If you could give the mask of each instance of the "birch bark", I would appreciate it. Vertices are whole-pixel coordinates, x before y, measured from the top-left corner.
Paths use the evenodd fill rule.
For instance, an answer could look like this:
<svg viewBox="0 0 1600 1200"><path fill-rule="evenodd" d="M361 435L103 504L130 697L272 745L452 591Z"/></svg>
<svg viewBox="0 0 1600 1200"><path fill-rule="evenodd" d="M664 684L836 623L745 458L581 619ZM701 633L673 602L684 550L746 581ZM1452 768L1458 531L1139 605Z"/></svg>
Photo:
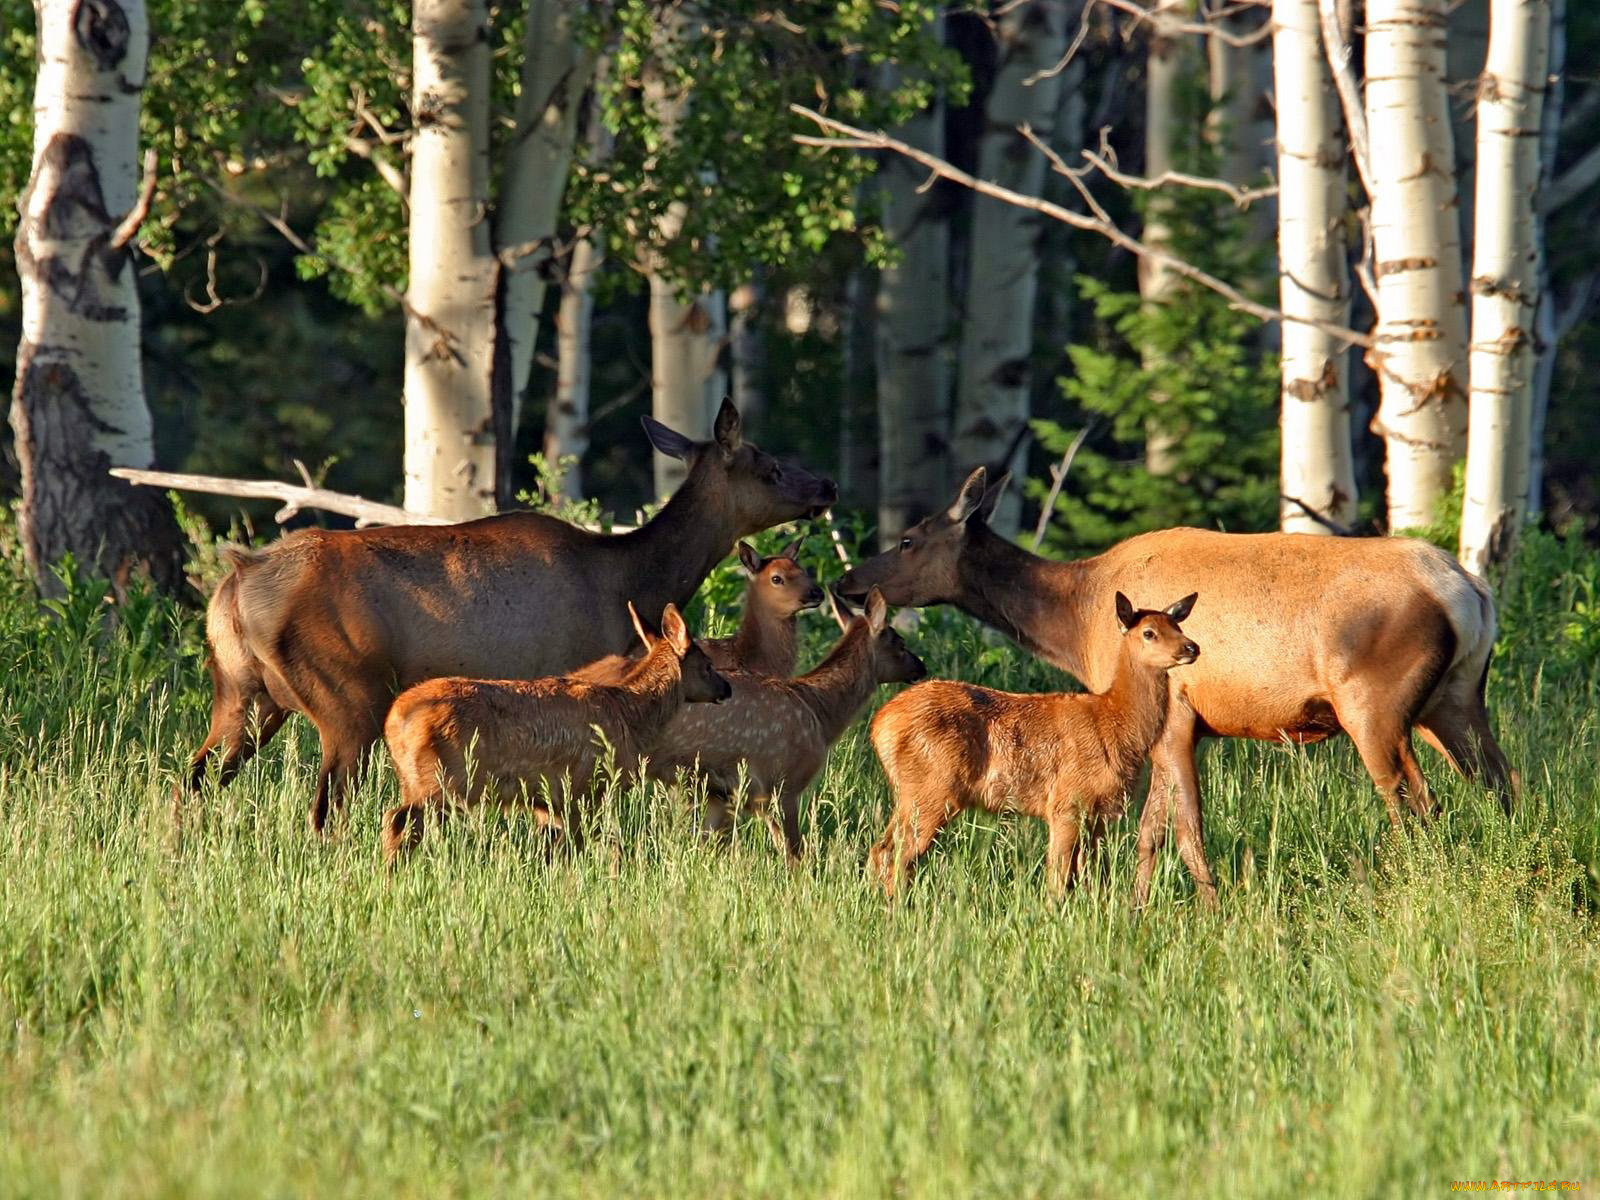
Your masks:
<svg viewBox="0 0 1600 1200"><path fill-rule="evenodd" d="M131 245L142 216L138 150L139 99L145 82L149 32L143 0L37 0L38 39L32 169L14 245L22 290L22 331L10 417L21 475L19 528L26 561L40 588L48 594L60 590L49 568L65 555L120 585L135 566L143 563L158 584L172 591L182 584L180 534L164 498L106 475L111 466L145 468L153 465L152 424L143 389L140 314Z"/></svg>
<svg viewBox="0 0 1600 1200"><path fill-rule="evenodd" d="M413 7L413 134L409 210L409 278L406 312L405 421L405 508L457 520L471 519L493 511L495 490L495 444L491 380L496 321L497 261L491 252L488 225L489 30L485 0L415 0Z"/></svg>
<svg viewBox="0 0 1600 1200"><path fill-rule="evenodd" d="M1470 360L1469 439L1459 558L1467 569L1482 576L1506 563L1512 553L1527 504L1530 417L1534 367L1534 325L1540 279L1535 199L1540 177L1541 107L1546 85L1550 30L1550 0L1493 0L1487 60L1478 96L1478 136Z"/></svg>
<svg viewBox="0 0 1600 1200"><path fill-rule="evenodd" d="M1378 296L1378 321L1370 360L1380 380L1380 408L1373 427L1385 440L1389 528L1396 530L1426 526L1434 517L1437 503L1451 488L1453 468L1464 452L1467 415L1465 399L1466 327L1451 130L1444 86L1444 29L1446 0L1368 0L1365 107L1370 141L1372 177L1372 228Z"/></svg>
<svg viewBox="0 0 1600 1200"><path fill-rule="evenodd" d="M1272 14L1275 91L1278 129L1280 304L1286 314L1348 325L1351 299L1345 230L1347 191L1345 141L1337 103L1321 45L1317 0L1275 0ZM1281 493L1298 499L1339 525L1353 524L1357 498L1353 466L1348 391L1348 347L1322 330L1300 321L1285 321L1282 328ZM1328 533L1328 529L1286 498L1280 505L1280 526L1285 532Z"/></svg>

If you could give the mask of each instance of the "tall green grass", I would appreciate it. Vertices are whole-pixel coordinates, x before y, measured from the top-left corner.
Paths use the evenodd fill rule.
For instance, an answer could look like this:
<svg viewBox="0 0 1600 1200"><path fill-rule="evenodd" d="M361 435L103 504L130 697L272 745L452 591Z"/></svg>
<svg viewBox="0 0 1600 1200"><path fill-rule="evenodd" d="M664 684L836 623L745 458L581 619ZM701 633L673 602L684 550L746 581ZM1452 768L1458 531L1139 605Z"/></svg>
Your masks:
<svg viewBox="0 0 1600 1200"><path fill-rule="evenodd" d="M858 725L836 750L809 803L810 860L790 872L755 825L723 852L697 840L681 797L618 786L585 853L549 861L530 822L483 813L450 825L397 874L381 871L376 818L395 790L383 761L325 843L304 831L317 757L314 736L298 721L227 790L206 792L176 836L168 811L174 767L203 735L207 698L195 621L143 600L112 624L82 585L46 615L8 568L0 595L0 1194L101 1196L372 1195L1431 1195L1465 1179L1600 1179L1600 949L1591 910L1600 857L1596 665L1566 646L1571 622L1513 629L1491 695L1507 749L1526 775L1526 798L1511 817L1426 757L1445 816L1396 836L1347 743L1298 752L1246 743L1212 747L1204 761L1208 851L1221 877L1222 912L1201 912L1175 855L1166 855L1149 912L1132 917L1133 818L1108 840L1104 877L1055 904L1042 885L1043 832L1024 821L962 820L945 833L901 904L889 908L865 882L862 859L888 813L885 787ZM1051 686L1060 677L947 613L931 612L912 639L936 673L1019 687ZM813 655L829 634L820 617L810 628Z"/></svg>

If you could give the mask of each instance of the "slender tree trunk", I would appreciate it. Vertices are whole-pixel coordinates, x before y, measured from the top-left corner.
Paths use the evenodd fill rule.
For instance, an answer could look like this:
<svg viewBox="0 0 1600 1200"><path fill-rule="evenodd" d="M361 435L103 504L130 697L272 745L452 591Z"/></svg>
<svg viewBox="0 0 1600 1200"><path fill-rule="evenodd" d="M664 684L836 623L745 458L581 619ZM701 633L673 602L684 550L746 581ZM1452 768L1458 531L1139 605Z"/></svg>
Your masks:
<svg viewBox="0 0 1600 1200"><path fill-rule="evenodd" d="M496 219L496 249L507 257L502 336L509 342L512 433L518 428L534 355L561 204L570 169L579 110L593 74L594 56L579 44L575 27L578 6L575 0L529 0L515 132L510 143Z"/></svg>
<svg viewBox="0 0 1600 1200"><path fill-rule="evenodd" d="M892 155L879 165L885 235L899 256L879 273L877 369L879 421L879 540L884 546L946 499L950 313L948 296L949 218L946 193L938 186L925 187L927 173L900 155ZM944 104L939 98L901 128L900 135L908 144L944 157ZM933 37L942 36L942 20L936 23Z"/></svg>
<svg viewBox="0 0 1600 1200"><path fill-rule="evenodd" d="M1539 297L1535 323L1536 367L1531 405L1529 466L1526 515L1530 521L1537 519L1543 507L1544 444L1546 421L1560 338L1546 236L1548 214L1536 213L1535 234L1537 241L1539 277ZM1540 151L1541 169L1540 188L1543 193L1553 180L1564 105L1564 71L1566 56L1566 0L1552 0L1549 59L1547 67L1549 83L1541 120Z"/></svg>
<svg viewBox="0 0 1600 1200"><path fill-rule="evenodd" d="M1207 38L1209 96L1212 104L1205 134L1217 150L1218 176L1240 188L1258 186L1270 177L1274 162L1273 108L1269 100L1275 91L1270 40L1239 46L1217 35ZM1268 252L1260 266L1264 274L1277 269L1269 251L1277 244L1277 212L1274 197L1263 197L1252 204L1245 219L1253 241ZM1259 30L1259 21L1240 12L1212 18L1220 30L1238 38ZM1279 332L1276 323L1262 325L1262 333L1276 346Z"/></svg>
<svg viewBox="0 0 1600 1200"><path fill-rule="evenodd" d="M974 197L966 301L961 340L952 451L957 478L979 465L996 465L1016 443L1008 468L1019 469L1026 456L1016 439L1030 415L1032 338L1038 282L1041 223L1040 215L988 197ZM1060 109L1061 74L1040 77L1029 86L1029 79L1056 64L1067 45L1068 6L1058 0L1037 0L1029 4L1007 6L997 23L998 70L986 104L984 132L979 145L978 176L1031 196L1043 194L1046 161L1018 130L1027 125L1049 145ZM1020 517L1020 488L1009 489L990 521L993 527L1008 535L1016 531Z"/></svg>
<svg viewBox="0 0 1600 1200"><path fill-rule="evenodd" d="M1444 0L1368 0L1366 112L1373 170L1372 224L1379 308L1372 361L1380 381L1380 406L1374 429L1385 438L1389 527L1394 530L1427 526L1452 483L1452 469L1464 451L1467 412L1465 402L1466 330L1450 126L1444 87Z"/></svg>
<svg viewBox="0 0 1600 1200"><path fill-rule="evenodd" d="M1350 319L1350 288L1346 240L1347 178L1343 127L1321 45L1317 0L1275 0L1272 13L1278 131L1280 302L1285 313L1342 325ZM1343 526L1354 523L1357 496L1353 465L1348 390L1348 347L1319 328L1297 321L1284 321L1282 330L1281 491ZM1280 526L1285 532L1326 533L1330 531L1287 498L1280 504Z"/></svg>
<svg viewBox="0 0 1600 1200"><path fill-rule="evenodd" d="M1549 50L1550 0L1493 0L1487 63L1478 100L1477 202L1472 294L1471 392L1466 486L1461 524L1460 559L1466 568L1482 576L1508 562L1527 506L1529 433L1534 365L1534 323L1540 274L1534 203L1540 176L1540 124Z"/></svg>
<svg viewBox="0 0 1600 1200"><path fill-rule="evenodd" d="M1478 149L1477 118L1478 82L1484 69L1489 38L1490 0L1459 0L1448 8L1446 46L1446 77L1456 164L1456 182L1459 198L1458 211L1461 243L1466 249L1464 261L1470 262L1474 229L1475 169Z"/></svg>
<svg viewBox="0 0 1600 1200"><path fill-rule="evenodd" d="M131 244L142 218L137 128L150 38L144 0L104 0L78 4L39 0L32 173L21 207L14 252L22 285L22 324L11 418L21 477L20 531L26 560L42 591L59 591L49 567L70 553L81 566L122 584L135 565L144 564L157 584L171 591L182 585L180 534L164 497L107 476L110 466L153 466L152 424L143 389L140 314Z"/></svg>
<svg viewBox="0 0 1600 1200"><path fill-rule="evenodd" d="M760 424L766 409L765 377L767 356L765 331L761 321L765 285L759 275L735 290L729 300L730 330L731 391L734 401L741 413L745 430L760 437Z"/></svg>
<svg viewBox="0 0 1600 1200"><path fill-rule="evenodd" d="M838 485L843 506L867 512L876 508L878 483L876 391L875 380L876 316L873 300L878 288L877 272L864 262L857 264L848 277L845 293L843 364L839 409Z"/></svg>
<svg viewBox="0 0 1600 1200"><path fill-rule="evenodd" d="M485 0L416 0L413 6L413 110L405 391L405 508L461 521L493 512L495 491L495 443L491 393L498 274L485 217L488 199L489 33Z"/></svg>
<svg viewBox="0 0 1600 1200"><path fill-rule="evenodd" d="M1150 28L1146 75L1145 118L1145 175L1152 178L1176 169L1175 154L1179 138L1178 90L1182 79L1193 66L1189 35L1178 27L1189 19L1189 0L1163 0L1154 7ZM1181 276L1166 264L1141 257L1138 267L1140 297L1146 306L1157 307L1172 302L1181 284ZM1143 239L1150 247L1169 250L1171 239L1171 201L1162 190L1151 192L1145 212ZM1175 464L1175 435L1153 418L1146 428L1146 469L1157 476L1171 474ZM1142 352L1146 370L1160 367L1161 355L1148 347ZM1166 399L1158 394L1154 398L1158 405Z"/></svg>
<svg viewBox="0 0 1600 1200"><path fill-rule="evenodd" d="M710 290L682 296L679 281L667 273L664 258L656 254L651 263L649 321L652 343L652 411L656 419L691 438L708 440L715 408L728 389L721 358L727 331L726 301L722 291ZM690 102L688 94L669 85L662 72L652 71L645 80L646 100L658 114L663 141L673 138ZM654 479L658 499L670 495L686 478L687 464L659 453L654 454ZM693 17L679 6L661 20L657 28L658 50L664 57L673 54L672 43L684 35ZM679 239L689 210L681 200L671 206L655 232L659 244L667 245Z"/></svg>

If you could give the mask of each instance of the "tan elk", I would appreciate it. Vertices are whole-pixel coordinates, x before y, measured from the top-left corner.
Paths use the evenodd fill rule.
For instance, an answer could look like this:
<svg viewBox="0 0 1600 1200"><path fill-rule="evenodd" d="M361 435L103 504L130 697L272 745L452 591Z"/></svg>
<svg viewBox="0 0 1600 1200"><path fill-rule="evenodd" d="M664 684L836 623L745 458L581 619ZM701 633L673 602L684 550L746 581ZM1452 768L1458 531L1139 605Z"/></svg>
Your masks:
<svg viewBox="0 0 1600 1200"><path fill-rule="evenodd" d="M823 599L822 589L796 559L802 540L796 539L774 557L762 558L748 542L740 542L737 549L740 562L748 576L740 625L734 636L699 640L699 644L718 670L735 670L784 678L793 674L798 654L796 622L800 612L817 607ZM595 682L617 682L637 655L609 655L572 672L576 677Z"/></svg>
<svg viewBox="0 0 1600 1200"><path fill-rule="evenodd" d="M825 763L829 749L859 714L879 684L916 681L926 674L925 666L888 624L888 610L881 594L874 590L868 594L863 614L848 618L836 612L844 633L826 658L816 668L793 680L735 672L727 674L733 695L713 712L700 708L684 708L673 718L646 767L651 777L670 782L681 772L699 773L706 777L708 794L707 828L724 832L732 820L731 804L742 780L749 804L765 815L775 843L794 861L803 853L799 799Z"/></svg>
<svg viewBox="0 0 1600 1200"><path fill-rule="evenodd" d="M390 862L420 839L427 811L475 803L492 789L503 803L524 802L540 807L546 792L559 809L564 795L580 806L607 744L614 751L616 768L633 772L686 703L719 702L729 697L732 688L694 643L677 608L669 602L662 615L660 636L646 629L631 603L627 612L647 651L616 684L595 684L568 677L515 680L433 679L401 692L388 713L383 733L401 783L401 803L384 814L384 853ZM552 822L572 832L581 827L580 811L550 811Z"/></svg>
<svg viewBox="0 0 1600 1200"><path fill-rule="evenodd" d="M825 509L837 496L833 482L777 460L742 438L739 413L725 401L709 442L697 443L646 417L644 426L655 449L689 463L688 478L654 519L636 531L616 536L593 533L540 513L511 513L457 525L298 532L259 552L233 551L234 569L214 594L206 617L213 695L210 731L191 761L185 785L198 788L212 755L221 748L220 780L230 779L294 710L308 715L321 735L322 763L308 821L319 832L379 737L390 700L405 687L440 676L539 678L628 649L633 635L624 611L629 601L654 614L670 603L682 606L739 537Z"/></svg>
<svg viewBox="0 0 1600 1200"><path fill-rule="evenodd" d="M1087 846L1093 844L1105 822L1123 811L1127 793L1168 718L1168 670L1196 662L1200 649L1179 628L1197 600L1192 593L1161 611L1137 610L1120 591L1114 596L1118 649L1109 687L1101 694L1015 694L953 681L928 681L903 692L878 711L871 725L872 743L891 786L894 807L887 829L868 859L886 892L892 896L912 864L928 849L939 829L957 813L972 808L1032 815L1048 825L1047 874L1056 893L1070 884L1077 865L1080 833L1088 826Z"/></svg>
<svg viewBox="0 0 1600 1200"><path fill-rule="evenodd" d="M1329 537L1294 534L1227 534L1182 527L1136 536L1093 558L1057 563L1028 553L987 528L986 517L1005 483L988 488L983 467L968 477L952 505L905 531L897 546L855 567L837 585L848 597L878 586L893 605L954 604L1099 691L1110 685L1120 647L1113 630L1095 618L1115 591L1144 596L1198 591L1207 596L1189 631L1207 649L1203 659L1170 673L1172 698L1165 727L1152 753L1152 781L1140 823L1135 904L1144 904L1170 808L1174 808L1178 849L1204 903L1215 904L1215 886L1204 853L1195 748L1202 738L1216 736L1310 743L1344 732L1351 737L1396 824L1402 797L1419 814L1431 813L1432 799L1410 744L1413 727L1463 776L1492 786L1507 805L1517 781L1490 728L1484 692L1496 628L1494 604L1486 587L1445 552L1419 539Z"/></svg>

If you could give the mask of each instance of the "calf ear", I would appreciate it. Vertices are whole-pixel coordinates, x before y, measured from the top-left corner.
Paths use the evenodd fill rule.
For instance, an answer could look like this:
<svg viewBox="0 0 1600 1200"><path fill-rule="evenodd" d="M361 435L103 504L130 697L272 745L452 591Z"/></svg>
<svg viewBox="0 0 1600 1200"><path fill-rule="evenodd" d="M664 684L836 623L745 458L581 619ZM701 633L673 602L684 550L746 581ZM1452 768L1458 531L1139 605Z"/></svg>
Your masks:
<svg viewBox="0 0 1600 1200"><path fill-rule="evenodd" d="M685 622L676 606L669 602L663 611L662 618L662 632L664 637L671 645L680 658L687 653L691 644L691 638Z"/></svg>
<svg viewBox="0 0 1600 1200"><path fill-rule="evenodd" d="M1117 618L1120 631L1125 634L1137 623L1137 613L1132 604L1124 594L1118 591L1115 596Z"/></svg>
<svg viewBox="0 0 1600 1200"><path fill-rule="evenodd" d="M779 556L798 563L798 555L803 545L804 538L796 538L781 550Z"/></svg>
<svg viewBox="0 0 1600 1200"><path fill-rule="evenodd" d="M847 604L833 589L829 588L827 592L831 612L841 631L848 631L852 620L852 613Z"/></svg>
<svg viewBox="0 0 1600 1200"><path fill-rule="evenodd" d="M1181 623L1190 613L1197 599L1197 593L1192 593L1167 607L1165 612L1175 622Z"/></svg>
<svg viewBox="0 0 1600 1200"><path fill-rule="evenodd" d="M627 606L630 618L634 629L647 651L651 646L654 639L643 623L633 603L629 601Z"/></svg>
<svg viewBox="0 0 1600 1200"><path fill-rule="evenodd" d="M695 445L693 440L667 426L648 415L643 415L641 421L648 438L654 448L667 457L687 461L691 455Z"/></svg>
<svg viewBox="0 0 1600 1200"><path fill-rule="evenodd" d="M888 614L888 606L881 592L877 587L873 587L868 594L865 607L865 613L871 633L875 636L881 633L887 624Z"/></svg>
<svg viewBox="0 0 1600 1200"><path fill-rule="evenodd" d="M950 521L957 524L964 523L980 508L985 494L987 473L985 468L980 466L972 471L963 484L955 500L947 511L947 516Z"/></svg>
<svg viewBox="0 0 1600 1200"><path fill-rule="evenodd" d="M753 576L761 570L761 557L749 543L742 541L737 545L737 553L740 563L749 574Z"/></svg>
<svg viewBox="0 0 1600 1200"><path fill-rule="evenodd" d="M742 444L742 417L729 398L724 398L717 414L714 426L714 439L725 455L730 457L738 451Z"/></svg>

